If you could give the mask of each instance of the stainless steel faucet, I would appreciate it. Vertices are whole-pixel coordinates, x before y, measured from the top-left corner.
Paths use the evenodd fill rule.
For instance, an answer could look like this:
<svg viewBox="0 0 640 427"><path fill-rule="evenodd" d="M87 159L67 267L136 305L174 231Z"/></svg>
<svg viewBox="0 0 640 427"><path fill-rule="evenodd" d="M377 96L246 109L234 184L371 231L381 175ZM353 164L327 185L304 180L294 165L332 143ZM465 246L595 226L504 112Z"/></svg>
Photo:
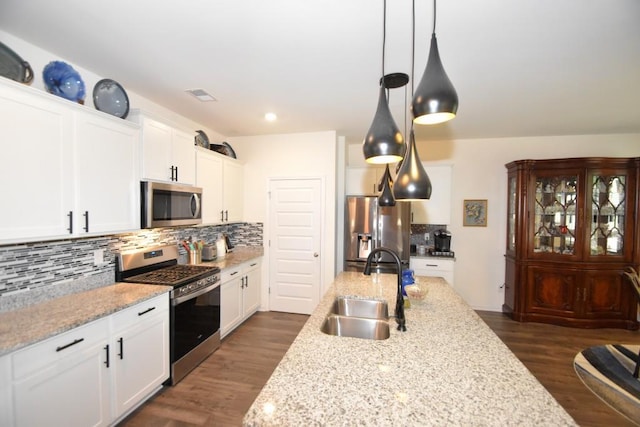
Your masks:
<svg viewBox="0 0 640 427"><path fill-rule="evenodd" d="M396 265L397 273L397 296L395 310L395 314L396 322L398 323L397 330L402 331L406 331L406 320L404 314L404 301L402 293L402 265L398 255L393 250L383 247L380 247L373 249L367 258L364 271L365 275L371 275L371 263L377 253L383 252L387 253L393 257Z"/></svg>

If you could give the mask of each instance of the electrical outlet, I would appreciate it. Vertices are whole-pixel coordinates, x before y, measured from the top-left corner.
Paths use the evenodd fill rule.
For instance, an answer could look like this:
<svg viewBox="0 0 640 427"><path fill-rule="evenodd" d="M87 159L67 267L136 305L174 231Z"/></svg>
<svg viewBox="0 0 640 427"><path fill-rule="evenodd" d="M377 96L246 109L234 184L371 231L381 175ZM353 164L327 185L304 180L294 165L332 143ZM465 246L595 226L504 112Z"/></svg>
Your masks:
<svg viewBox="0 0 640 427"><path fill-rule="evenodd" d="M425 241L429 241L430 239L430 233L428 232L427 231L424 235Z"/></svg>
<svg viewBox="0 0 640 427"><path fill-rule="evenodd" d="M102 249L97 249L99 250L94 250L93 255L93 262L94 266L100 266L104 264L104 250Z"/></svg>

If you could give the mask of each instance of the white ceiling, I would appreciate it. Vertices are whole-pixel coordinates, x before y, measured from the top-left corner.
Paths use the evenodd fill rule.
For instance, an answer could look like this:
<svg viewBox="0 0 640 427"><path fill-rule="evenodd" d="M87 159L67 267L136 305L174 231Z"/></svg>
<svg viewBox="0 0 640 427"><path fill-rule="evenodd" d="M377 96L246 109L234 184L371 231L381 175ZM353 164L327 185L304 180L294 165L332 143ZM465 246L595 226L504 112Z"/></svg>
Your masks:
<svg viewBox="0 0 640 427"><path fill-rule="evenodd" d="M227 136L335 130L350 143L361 142L370 125L376 108L381 70L383 2L379 0L116 0L105 2L85 0L2 0L0 4L0 28L97 74L117 80L126 88ZM442 62L461 99L457 117L450 123L416 130L418 138L473 138L640 132L640 0L450 0L439 2L436 29ZM411 1L387 0L387 42L385 72L411 72ZM432 22L432 1L417 0L415 79L419 81L425 65ZM390 105L400 129L405 130L405 88L390 92ZM204 88L219 100L214 103L201 103L184 91L195 88ZM266 123L262 116L269 110L279 115L277 123Z"/></svg>

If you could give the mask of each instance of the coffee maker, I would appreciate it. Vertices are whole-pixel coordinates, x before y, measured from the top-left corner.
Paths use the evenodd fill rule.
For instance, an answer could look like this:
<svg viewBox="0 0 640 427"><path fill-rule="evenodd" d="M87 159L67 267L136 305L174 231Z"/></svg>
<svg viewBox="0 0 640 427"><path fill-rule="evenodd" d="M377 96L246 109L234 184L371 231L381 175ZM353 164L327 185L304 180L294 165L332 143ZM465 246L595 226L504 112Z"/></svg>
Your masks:
<svg viewBox="0 0 640 427"><path fill-rule="evenodd" d="M442 229L433 232L434 238L434 252L451 252L451 234L449 231Z"/></svg>

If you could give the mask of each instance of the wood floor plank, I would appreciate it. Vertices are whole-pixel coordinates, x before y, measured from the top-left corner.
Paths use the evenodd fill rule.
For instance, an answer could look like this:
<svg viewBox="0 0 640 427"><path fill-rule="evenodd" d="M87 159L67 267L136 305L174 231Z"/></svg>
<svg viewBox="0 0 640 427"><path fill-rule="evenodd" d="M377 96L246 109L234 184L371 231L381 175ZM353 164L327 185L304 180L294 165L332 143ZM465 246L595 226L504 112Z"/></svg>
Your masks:
<svg viewBox="0 0 640 427"><path fill-rule="evenodd" d="M243 417L308 318L304 315L259 311L223 341L221 348L175 386L166 388L124 420L120 426L133 427L183 427L206 426L239 427ZM638 343L640 339L639 332L614 329L585 330L543 324L515 322L500 313L479 311L479 315L581 426L587 427L632 426L631 422L610 408L585 387L574 372L573 359L577 353L585 348L606 343Z"/></svg>

